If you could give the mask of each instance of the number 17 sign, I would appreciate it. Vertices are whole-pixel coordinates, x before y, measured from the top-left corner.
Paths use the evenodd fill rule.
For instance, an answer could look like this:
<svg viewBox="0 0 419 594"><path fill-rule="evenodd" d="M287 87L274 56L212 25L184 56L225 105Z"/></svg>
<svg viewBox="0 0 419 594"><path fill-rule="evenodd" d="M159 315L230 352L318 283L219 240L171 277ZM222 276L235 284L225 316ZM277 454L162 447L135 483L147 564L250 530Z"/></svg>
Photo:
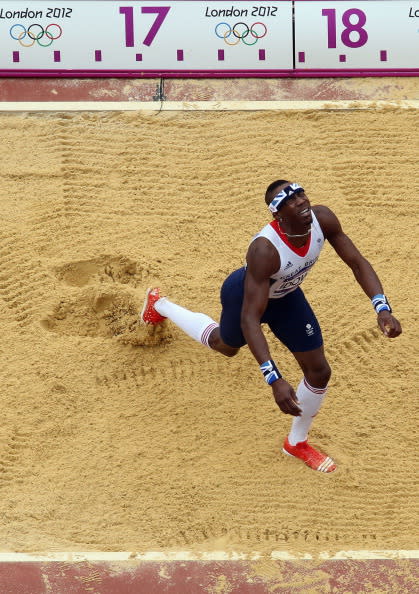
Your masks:
<svg viewBox="0 0 419 594"><path fill-rule="evenodd" d="M419 63L419 2L399 0L396 2L388 0L338 1L317 0L308 2L295 1L295 69L310 69L345 70L364 69L373 70L405 68L418 69Z"/></svg>

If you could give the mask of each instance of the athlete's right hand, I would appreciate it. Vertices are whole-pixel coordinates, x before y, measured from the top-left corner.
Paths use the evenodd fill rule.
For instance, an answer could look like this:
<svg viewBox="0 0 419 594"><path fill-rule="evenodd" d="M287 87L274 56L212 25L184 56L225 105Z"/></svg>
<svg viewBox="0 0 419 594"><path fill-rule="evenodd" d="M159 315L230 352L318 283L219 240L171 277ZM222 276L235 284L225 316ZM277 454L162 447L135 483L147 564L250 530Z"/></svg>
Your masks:
<svg viewBox="0 0 419 594"><path fill-rule="evenodd" d="M296 396L295 392L292 386L287 382L283 379L279 379L274 382L271 385L276 403L283 413L292 415L293 416L300 416L302 411L298 404L298 400Z"/></svg>

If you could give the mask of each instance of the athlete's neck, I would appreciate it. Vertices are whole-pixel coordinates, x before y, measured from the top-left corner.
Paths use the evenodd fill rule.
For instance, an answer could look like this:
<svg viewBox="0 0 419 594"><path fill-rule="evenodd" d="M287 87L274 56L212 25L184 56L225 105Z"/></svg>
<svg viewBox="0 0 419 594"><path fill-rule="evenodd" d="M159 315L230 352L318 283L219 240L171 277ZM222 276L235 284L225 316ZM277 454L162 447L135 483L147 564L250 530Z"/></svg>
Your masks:
<svg viewBox="0 0 419 594"><path fill-rule="evenodd" d="M287 239L289 239L290 243L299 247L305 244L311 232L311 224L309 229L305 232L299 233L288 233L281 225L279 221L277 221L278 227L280 234L285 235Z"/></svg>
<svg viewBox="0 0 419 594"><path fill-rule="evenodd" d="M312 230L308 230L307 232L300 234L290 234L283 231L285 235L289 238L297 238L306 237L311 231Z"/></svg>

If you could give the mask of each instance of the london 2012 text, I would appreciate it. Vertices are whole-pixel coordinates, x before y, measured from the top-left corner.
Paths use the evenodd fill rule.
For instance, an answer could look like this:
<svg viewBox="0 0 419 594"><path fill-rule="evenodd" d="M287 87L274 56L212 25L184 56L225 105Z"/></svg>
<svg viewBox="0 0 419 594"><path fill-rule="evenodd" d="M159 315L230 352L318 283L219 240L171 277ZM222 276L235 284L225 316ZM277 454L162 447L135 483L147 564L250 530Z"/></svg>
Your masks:
<svg viewBox="0 0 419 594"><path fill-rule="evenodd" d="M277 15L278 7L274 6L253 6L250 8L236 8L234 5L229 8L218 9L206 7L205 12L205 17L240 17L255 16L260 17L273 16Z"/></svg>

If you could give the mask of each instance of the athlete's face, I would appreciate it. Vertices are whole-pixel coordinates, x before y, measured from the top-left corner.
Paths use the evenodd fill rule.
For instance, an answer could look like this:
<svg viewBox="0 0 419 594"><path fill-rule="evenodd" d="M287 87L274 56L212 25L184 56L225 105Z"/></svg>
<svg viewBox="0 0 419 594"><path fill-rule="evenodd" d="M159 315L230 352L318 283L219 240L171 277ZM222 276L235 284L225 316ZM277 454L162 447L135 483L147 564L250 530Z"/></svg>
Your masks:
<svg viewBox="0 0 419 594"><path fill-rule="evenodd" d="M296 193L284 202L278 212L275 218L286 219L291 222L307 224L311 224L312 220L312 216L310 202L303 189L302 191ZM279 187L274 191L277 193L287 186L285 185Z"/></svg>

